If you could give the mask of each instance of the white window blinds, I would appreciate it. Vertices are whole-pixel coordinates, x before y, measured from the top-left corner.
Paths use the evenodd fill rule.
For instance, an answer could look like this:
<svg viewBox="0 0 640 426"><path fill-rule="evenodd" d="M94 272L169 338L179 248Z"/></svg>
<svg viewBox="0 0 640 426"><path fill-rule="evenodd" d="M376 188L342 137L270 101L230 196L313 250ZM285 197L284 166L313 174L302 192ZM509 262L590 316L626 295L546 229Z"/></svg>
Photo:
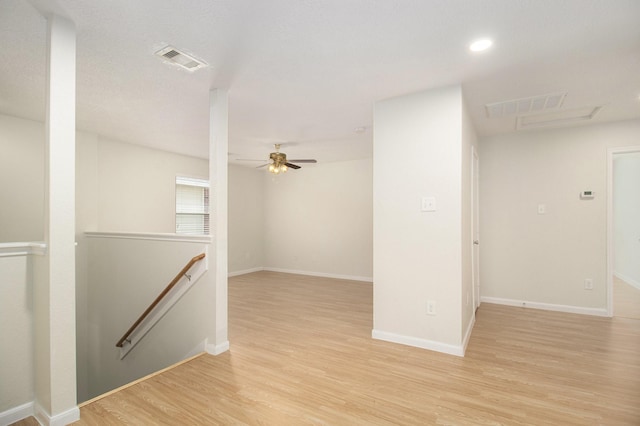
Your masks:
<svg viewBox="0 0 640 426"><path fill-rule="evenodd" d="M208 235L210 231L209 196L209 183L207 180L181 177L176 177L176 233L180 234L197 235Z"/></svg>

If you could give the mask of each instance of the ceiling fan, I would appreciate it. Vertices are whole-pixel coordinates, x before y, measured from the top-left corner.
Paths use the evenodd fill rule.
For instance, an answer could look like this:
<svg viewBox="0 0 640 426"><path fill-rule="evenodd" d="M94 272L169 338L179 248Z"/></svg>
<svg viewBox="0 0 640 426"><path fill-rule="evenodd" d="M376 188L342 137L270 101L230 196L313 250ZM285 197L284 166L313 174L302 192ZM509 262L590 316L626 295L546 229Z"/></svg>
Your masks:
<svg viewBox="0 0 640 426"><path fill-rule="evenodd" d="M288 160L286 154L279 151L281 144L275 144L275 152L271 152L269 155L269 162L265 164L258 166L257 168L268 166L269 172L273 174L278 174L286 172L288 168L295 169L299 169L302 167L294 163L317 163L317 160L313 159L296 159Z"/></svg>

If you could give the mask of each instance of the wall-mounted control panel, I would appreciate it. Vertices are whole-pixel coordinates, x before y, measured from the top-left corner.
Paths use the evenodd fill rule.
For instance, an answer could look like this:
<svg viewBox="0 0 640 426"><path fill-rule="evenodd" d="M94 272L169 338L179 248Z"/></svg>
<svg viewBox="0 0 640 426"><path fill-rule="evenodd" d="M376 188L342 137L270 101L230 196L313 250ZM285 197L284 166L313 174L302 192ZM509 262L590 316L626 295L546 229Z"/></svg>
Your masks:
<svg viewBox="0 0 640 426"><path fill-rule="evenodd" d="M590 190L585 190L580 192L580 199L593 199L594 197L594 192Z"/></svg>

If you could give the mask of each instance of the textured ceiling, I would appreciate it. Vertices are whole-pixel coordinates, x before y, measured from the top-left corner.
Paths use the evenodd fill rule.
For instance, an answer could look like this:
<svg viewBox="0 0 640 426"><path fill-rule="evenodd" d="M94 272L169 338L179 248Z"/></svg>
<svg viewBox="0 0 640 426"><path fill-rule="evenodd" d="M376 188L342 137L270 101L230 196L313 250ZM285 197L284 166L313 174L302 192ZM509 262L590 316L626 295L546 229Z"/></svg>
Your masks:
<svg viewBox="0 0 640 426"><path fill-rule="evenodd" d="M266 158L274 143L281 143L290 158L313 157L323 162L372 156L372 103L385 98L449 84L462 84L470 114L480 136L515 131L515 118L487 119L483 105L489 103L555 92L568 92L563 108L606 105L594 122L640 118L640 1L554 0L240 0L218 1L123 0L101 1L71 0L0 0L0 43L3 53L0 63L0 113L39 120L44 118L46 22L38 10L54 9L72 19L77 25L77 128L120 140L206 158L208 147L208 90L220 87L230 89L230 158ZM210 67L191 73L163 63L154 53L168 43L208 63ZM494 39L494 47L481 54L473 54L466 48L473 39L483 36ZM364 133L354 133L355 127L367 127Z"/></svg>

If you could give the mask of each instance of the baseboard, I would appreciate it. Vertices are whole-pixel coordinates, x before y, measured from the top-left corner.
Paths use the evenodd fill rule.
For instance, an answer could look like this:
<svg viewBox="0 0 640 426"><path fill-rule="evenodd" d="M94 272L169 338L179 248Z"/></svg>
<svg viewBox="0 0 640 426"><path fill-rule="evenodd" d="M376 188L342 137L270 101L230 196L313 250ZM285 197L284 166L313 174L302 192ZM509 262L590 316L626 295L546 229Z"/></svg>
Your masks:
<svg viewBox="0 0 640 426"><path fill-rule="evenodd" d="M408 336L377 330L373 329L372 332L372 338L379 340L406 345L439 352L462 357L464 356L464 348L461 346L452 345L440 342Z"/></svg>
<svg viewBox="0 0 640 426"><path fill-rule="evenodd" d="M205 348L207 353L214 355L219 355L229 350L230 346L229 341L225 341L224 343L216 345L207 343Z"/></svg>
<svg viewBox="0 0 640 426"><path fill-rule="evenodd" d="M80 419L80 411L77 406L70 409L66 411L53 416L51 416L40 406L36 403L35 410L35 417L39 423L45 426L64 426L72 423Z"/></svg>
<svg viewBox="0 0 640 426"><path fill-rule="evenodd" d="M614 276L637 289L640 290L640 282L626 275L616 272L614 272Z"/></svg>
<svg viewBox="0 0 640 426"><path fill-rule="evenodd" d="M141 378L135 380L126 384L106 392L91 399L83 402L78 405L79 408L89 405L97 401L114 394L145 381L151 378L159 375L165 372L175 368L183 364L187 363L196 358L203 355L203 352L182 360L165 368L161 369Z"/></svg>
<svg viewBox="0 0 640 426"><path fill-rule="evenodd" d="M463 357L466 352L466 351L472 332L475 322L475 315L472 315L471 320L470 320L464 335L462 346L462 355Z"/></svg>
<svg viewBox="0 0 640 426"><path fill-rule="evenodd" d="M276 272L294 274L300 275L313 276L336 279L358 281L369 282L373 282L373 277L356 276L327 273L307 271L295 270L280 268L264 267L263 270L272 272Z"/></svg>
<svg viewBox="0 0 640 426"><path fill-rule="evenodd" d="M552 304L509 299L491 297L481 296L481 303L486 303L520 307L544 310L561 312L586 315L607 317L609 315L606 308L591 308L566 305Z"/></svg>
<svg viewBox="0 0 640 426"><path fill-rule="evenodd" d="M228 277L233 277L247 274L257 272L264 270L264 268L262 267L254 267L256 268L252 268L238 271L230 272L228 273Z"/></svg>
<svg viewBox="0 0 640 426"><path fill-rule="evenodd" d="M6 426L26 418L35 414L34 409L34 402L28 402L0 413L0 426Z"/></svg>

